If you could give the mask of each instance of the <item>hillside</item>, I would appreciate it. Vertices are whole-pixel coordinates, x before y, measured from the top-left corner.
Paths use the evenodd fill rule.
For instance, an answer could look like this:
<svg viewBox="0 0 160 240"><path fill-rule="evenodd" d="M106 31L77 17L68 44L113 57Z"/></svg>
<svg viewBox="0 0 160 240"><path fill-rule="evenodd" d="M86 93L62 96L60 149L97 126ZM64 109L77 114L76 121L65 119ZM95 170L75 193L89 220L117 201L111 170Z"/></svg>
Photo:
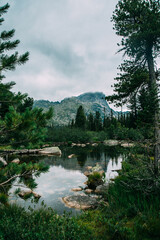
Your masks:
<svg viewBox="0 0 160 240"><path fill-rule="evenodd" d="M97 92L93 93L89 92L90 93L85 93L76 97L74 97L66 98L60 102L52 102L45 100L39 100L34 102L34 107L37 107L42 108L45 110L52 106L54 108L54 112L53 123L56 125L65 125L69 123L73 119L75 119L77 108L81 105L82 105L85 111L85 112L87 116L90 112L94 114L95 114L96 110L100 112L102 119L104 115L109 116L111 112L111 109L105 99L105 95L101 92ZM113 111L113 115L117 117L117 112Z"/></svg>

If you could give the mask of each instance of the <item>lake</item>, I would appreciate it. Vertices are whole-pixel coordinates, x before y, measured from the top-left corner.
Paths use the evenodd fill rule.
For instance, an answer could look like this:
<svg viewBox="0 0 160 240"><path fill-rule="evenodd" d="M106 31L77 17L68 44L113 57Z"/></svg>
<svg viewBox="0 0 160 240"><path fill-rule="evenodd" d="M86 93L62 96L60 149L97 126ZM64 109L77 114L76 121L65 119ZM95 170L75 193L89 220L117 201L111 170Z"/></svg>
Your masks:
<svg viewBox="0 0 160 240"><path fill-rule="evenodd" d="M38 177L36 179L37 187L34 191L42 196L36 204L32 199L24 200L17 196L17 198L13 193L16 187L12 187L10 191L10 201L14 202L27 208L30 206L34 208L37 208L41 206L43 201L47 207L51 207L59 214L63 214L65 210L65 212L72 212L73 216L81 211L75 209L71 209L65 206L61 199L66 196L76 194L82 194L83 191L77 193L71 191L72 188L75 188L80 186L84 188L86 186L84 183L87 179L83 173L86 169L87 166L95 166L97 162L102 167L105 172L106 176L106 181L109 181L109 179L114 178L117 174L117 172L112 170L122 169L121 168L123 153L124 150L120 147L109 147L102 145L98 145L100 146L94 147L88 146L83 148L81 147L60 147L62 151L62 157L52 156L38 156L34 155L30 156L24 156L18 159L22 161L42 161L50 166L48 173L43 173ZM70 159L67 157L71 154L75 154L77 156Z"/></svg>

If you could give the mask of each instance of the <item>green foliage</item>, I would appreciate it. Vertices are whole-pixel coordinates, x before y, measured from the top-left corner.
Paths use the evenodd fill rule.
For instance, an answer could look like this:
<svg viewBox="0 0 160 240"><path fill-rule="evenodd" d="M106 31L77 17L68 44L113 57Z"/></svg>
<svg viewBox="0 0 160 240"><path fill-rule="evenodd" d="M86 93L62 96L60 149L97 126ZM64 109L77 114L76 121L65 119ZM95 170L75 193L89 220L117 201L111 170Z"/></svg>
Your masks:
<svg viewBox="0 0 160 240"><path fill-rule="evenodd" d="M113 13L112 20L114 23L114 29L116 30L116 34L122 37L121 43L117 44L122 48L118 51L123 51L124 53L131 60L126 60L119 66L120 73L116 79L116 83L114 85L114 94L107 97L108 100L115 103L116 105L121 106L128 103L131 110L132 118L131 124L133 128L145 126L145 130L149 133L149 129L156 123L155 119L155 115L158 111L158 84L159 72L155 70L155 62L156 58L159 54L160 44L160 10L159 1L147 0L119 0Z"/></svg>
<svg viewBox="0 0 160 240"><path fill-rule="evenodd" d="M83 107L81 105L77 110L75 121L75 126L82 129L85 129L86 125L86 118Z"/></svg>
<svg viewBox="0 0 160 240"><path fill-rule="evenodd" d="M57 215L52 209L42 209L38 210L30 209L30 211L27 211L23 208L13 205L6 208L1 206L0 211L0 235L1 239L14 240L21 240L23 239L28 240L32 239L37 240L70 240L68 239L75 240L84 240L95 239L91 232L85 227L79 224L76 219L69 217L71 216L63 215L62 217Z"/></svg>
<svg viewBox="0 0 160 240"><path fill-rule="evenodd" d="M6 203L8 199L7 193L12 185L14 185L15 180L18 179L18 181L16 185L23 184L23 185L29 187L27 188L34 189L37 185L35 179L35 177L39 176L42 173L48 171L49 167L44 164L43 162L39 163L24 163L18 164L10 162L8 165L2 168L1 167L0 176L0 202L4 204L5 203Z"/></svg>
<svg viewBox="0 0 160 240"><path fill-rule="evenodd" d="M2 81L5 76L2 75L2 71L15 70L16 66L24 64L28 59L29 55L28 51L22 55L20 55L16 52L8 56L7 54L9 50L15 51L14 50L19 45L19 40L10 41L14 37L15 29L10 31L4 31L0 33L0 56L1 60L0 75L0 145L11 145L14 147L18 147L20 144L26 147L37 147L42 145L46 132L45 128L48 120L52 117L53 113L51 108L45 113L42 112L42 109L32 109L33 103L33 99L28 97L27 94L15 93L11 91L15 83L13 82L6 83L2 83ZM1 7L0 17L8 11L9 5L7 4ZM0 18L0 25L5 19Z"/></svg>
<svg viewBox="0 0 160 240"><path fill-rule="evenodd" d="M83 143L88 142L92 139L90 139L90 135L85 131L81 129L77 128L63 127L48 127L48 131L46 141L53 142L72 142L79 143L77 142Z"/></svg>
<svg viewBox="0 0 160 240"><path fill-rule="evenodd" d="M103 184L104 183L105 173L101 174L100 172L95 172L97 171L94 172L88 176L87 184L89 188L94 189L96 189L96 187Z"/></svg>

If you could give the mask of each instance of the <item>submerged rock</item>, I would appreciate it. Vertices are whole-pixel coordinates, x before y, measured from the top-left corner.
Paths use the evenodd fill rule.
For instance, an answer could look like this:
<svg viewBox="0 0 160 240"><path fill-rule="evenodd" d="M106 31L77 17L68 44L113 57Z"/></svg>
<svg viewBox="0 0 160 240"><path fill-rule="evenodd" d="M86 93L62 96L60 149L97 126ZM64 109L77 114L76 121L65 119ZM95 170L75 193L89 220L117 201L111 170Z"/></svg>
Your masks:
<svg viewBox="0 0 160 240"><path fill-rule="evenodd" d="M37 193L32 191L32 193L34 197L39 199L39 198L42 196Z"/></svg>
<svg viewBox="0 0 160 240"><path fill-rule="evenodd" d="M90 196L84 195L72 195L74 196L69 196L62 198L63 201L66 205L67 206L71 208L81 209L84 210L92 208L95 208L98 204L98 202L96 198Z"/></svg>
<svg viewBox="0 0 160 240"><path fill-rule="evenodd" d="M90 194L94 191L91 189L85 189L85 193Z"/></svg>
<svg viewBox="0 0 160 240"><path fill-rule="evenodd" d="M26 190L22 190L17 194L22 198L24 198L32 193L32 190L30 189Z"/></svg>
<svg viewBox="0 0 160 240"><path fill-rule="evenodd" d="M40 195L39 194L35 192L30 189L26 189L28 190L22 190L17 194L22 198L24 198L30 195L30 194L34 194L32 195L36 198L40 198L42 196Z"/></svg>
<svg viewBox="0 0 160 240"><path fill-rule="evenodd" d="M71 191L78 192L78 191L82 191L83 190L80 186L79 188L72 188Z"/></svg>
<svg viewBox="0 0 160 240"><path fill-rule="evenodd" d="M60 149L58 148L60 147L51 147L47 148L44 148L40 150L39 151L38 153L46 155L55 155L60 156L62 153Z"/></svg>

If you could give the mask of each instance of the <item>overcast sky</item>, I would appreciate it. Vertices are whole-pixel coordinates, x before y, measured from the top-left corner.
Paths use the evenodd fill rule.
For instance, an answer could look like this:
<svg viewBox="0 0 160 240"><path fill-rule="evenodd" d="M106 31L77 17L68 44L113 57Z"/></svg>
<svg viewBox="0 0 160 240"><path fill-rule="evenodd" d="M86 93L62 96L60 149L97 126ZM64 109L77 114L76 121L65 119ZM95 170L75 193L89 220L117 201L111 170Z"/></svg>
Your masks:
<svg viewBox="0 0 160 240"><path fill-rule="evenodd" d="M19 39L21 42L17 50L19 53L30 52L30 60L23 66L17 67L16 71L6 73L6 81L16 81L15 91L25 92L35 99L44 99L54 101L61 100L66 97L76 96L85 92L93 92L100 91L107 95L112 93L111 86L117 73L117 67L122 61L121 55L115 53L118 49L117 44L120 40L116 35L113 29L113 23L110 21L113 11L118 0L28 0L9 0L10 8L7 14L4 15L5 21L1 29L9 30L13 28L16 30L15 39ZM7 1L1 0L1 5Z"/></svg>

